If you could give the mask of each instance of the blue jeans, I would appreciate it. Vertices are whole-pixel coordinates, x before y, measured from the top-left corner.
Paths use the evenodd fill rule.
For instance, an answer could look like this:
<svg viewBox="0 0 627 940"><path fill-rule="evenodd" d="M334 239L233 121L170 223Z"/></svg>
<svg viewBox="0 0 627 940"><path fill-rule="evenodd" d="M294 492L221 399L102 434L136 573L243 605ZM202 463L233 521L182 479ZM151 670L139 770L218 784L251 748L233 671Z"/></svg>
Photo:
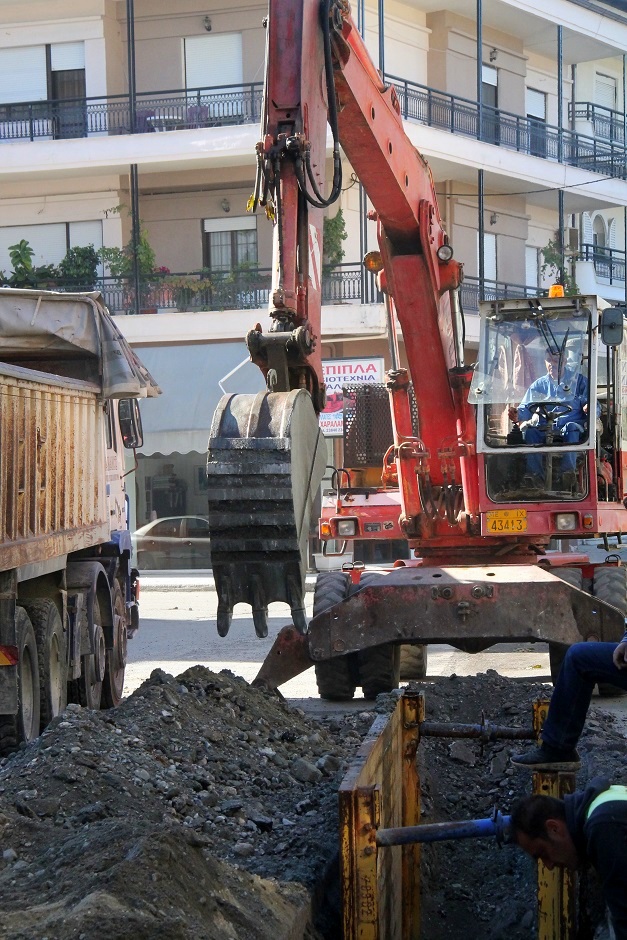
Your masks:
<svg viewBox="0 0 627 940"><path fill-rule="evenodd" d="M580 443L580 428L573 422L567 422L563 427L554 429L554 437L568 443ZM530 425L523 430L524 441L528 444L544 444L546 437L546 428ZM526 456L528 473L544 478L543 455L538 453L532 453ZM567 452L562 455L561 462L561 472L575 471L577 452Z"/></svg>
<svg viewBox="0 0 627 940"><path fill-rule="evenodd" d="M627 690L627 669L620 670L614 665L612 656L617 644L604 642L582 642L573 645L569 648L564 659L552 694L547 718L542 731L542 740L550 747L565 751L574 749L583 729L594 686L598 682L608 683Z"/></svg>

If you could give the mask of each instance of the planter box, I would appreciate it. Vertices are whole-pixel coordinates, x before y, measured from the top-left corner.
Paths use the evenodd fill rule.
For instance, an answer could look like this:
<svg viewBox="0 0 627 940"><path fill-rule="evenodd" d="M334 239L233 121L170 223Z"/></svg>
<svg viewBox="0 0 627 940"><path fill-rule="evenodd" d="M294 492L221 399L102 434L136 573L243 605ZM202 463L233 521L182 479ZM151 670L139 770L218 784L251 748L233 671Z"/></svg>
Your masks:
<svg viewBox="0 0 627 940"><path fill-rule="evenodd" d="M353 552L351 551L340 555L324 555L321 553L314 553L313 558L317 571L341 570L343 563L353 563Z"/></svg>

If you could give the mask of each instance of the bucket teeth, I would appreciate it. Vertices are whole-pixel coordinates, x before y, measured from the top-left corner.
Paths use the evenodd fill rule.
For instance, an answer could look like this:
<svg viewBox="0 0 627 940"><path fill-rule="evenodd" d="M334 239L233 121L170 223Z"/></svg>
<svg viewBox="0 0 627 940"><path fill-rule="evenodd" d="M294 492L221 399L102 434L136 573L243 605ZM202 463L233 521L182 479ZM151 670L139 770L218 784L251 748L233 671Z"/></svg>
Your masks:
<svg viewBox="0 0 627 940"><path fill-rule="evenodd" d="M213 573L220 602L218 610L218 633L226 635L234 605L243 602L252 607L255 630L259 637L267 637L267 605L278 600L290 605L295 626L301 632L306 632L304 597L308 537L312 506L326 464L326 451L309 393L301 389L293 392L227 396L220 401L212 423L207 466L210 537Z"/></svg>

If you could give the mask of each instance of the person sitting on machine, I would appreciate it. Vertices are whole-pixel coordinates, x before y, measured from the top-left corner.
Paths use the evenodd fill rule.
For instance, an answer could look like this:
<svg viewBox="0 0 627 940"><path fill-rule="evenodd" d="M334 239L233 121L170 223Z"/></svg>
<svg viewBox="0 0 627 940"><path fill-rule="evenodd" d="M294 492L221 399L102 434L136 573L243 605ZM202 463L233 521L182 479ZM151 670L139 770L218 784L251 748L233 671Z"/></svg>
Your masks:
<svg viewBox="0 0 627 940"><path fill-rule="evenodd" d="M527 390L518 407L509 406L509 418L519 426L525 444L533 445L553 443L555 439L568 443L579 443L587 427L588 397L588 381L584 375L568 367L559 382L560 355L547 351L545 357L547 373L534 381ZM527 476L525 480L529 485L545 488L545 478L542 454L538 452L527 455ZM561 459L561 486L567 489L573 489L576 483L575 469L578 452L565 452ZM574 379L572 387L568 379Z"/></svg>

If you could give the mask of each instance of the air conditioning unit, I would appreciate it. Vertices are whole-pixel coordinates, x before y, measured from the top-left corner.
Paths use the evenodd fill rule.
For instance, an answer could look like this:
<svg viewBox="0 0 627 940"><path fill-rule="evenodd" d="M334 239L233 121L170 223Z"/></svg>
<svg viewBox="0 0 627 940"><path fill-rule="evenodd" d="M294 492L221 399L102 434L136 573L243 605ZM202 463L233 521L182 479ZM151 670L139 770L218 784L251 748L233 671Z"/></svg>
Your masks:
<svg viewBox="0 0 627 940"><path fill-rule="evenodd" d="M579 229L575 227L568 227L565 229L564 246L566 252L574 254L578 253L580 249L580 240Z"/></svg>

